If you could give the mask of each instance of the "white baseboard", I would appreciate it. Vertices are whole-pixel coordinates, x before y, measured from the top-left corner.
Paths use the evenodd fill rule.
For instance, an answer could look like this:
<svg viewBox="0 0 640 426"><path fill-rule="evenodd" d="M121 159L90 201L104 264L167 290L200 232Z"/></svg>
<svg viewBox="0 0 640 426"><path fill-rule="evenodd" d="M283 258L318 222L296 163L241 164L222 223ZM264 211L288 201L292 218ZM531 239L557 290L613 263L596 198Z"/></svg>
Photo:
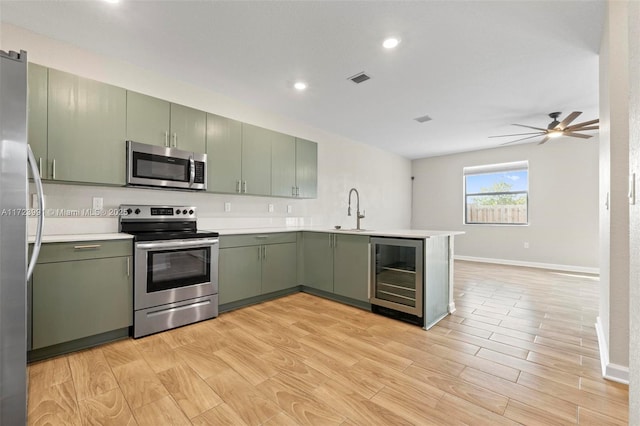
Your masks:
<svg viewBox="0 0 640 426"><path fill-rule="evenodd" d="M573 272L593 274L599 274L599 268L586 267L570 265L554 264L513 260L488 258L454 255L454 260L461 260L466 261L487 263L508 265L555 270Z"/></svg>
<svg viewBox="0 0 640 426"><path fill-rule="evenodd" d="M609 356L608 345L605 339L600 317L598 317L595 325L598 341L600 355L602 374L605 379L629 385L629 367L611 363L609 361Z"/></svg>

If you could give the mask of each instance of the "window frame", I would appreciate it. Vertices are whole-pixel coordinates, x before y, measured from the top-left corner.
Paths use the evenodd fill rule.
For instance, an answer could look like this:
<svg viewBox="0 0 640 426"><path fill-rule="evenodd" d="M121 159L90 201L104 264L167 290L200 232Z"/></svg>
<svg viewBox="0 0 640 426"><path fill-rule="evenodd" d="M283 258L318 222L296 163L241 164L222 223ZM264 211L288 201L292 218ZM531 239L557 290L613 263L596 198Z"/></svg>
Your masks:
<svg viewBox="0 0 640 426"><path fill-rule="evenodd" d="M498 226L530 226L529 208L530 180L529 160L522 161L518 161L506 163L498 163L463 167L463 225ZM520 223L494 222L472 222L467 220L468 203L467 201L469 197L478 196L507 195L517 195L524 194L526 206L526 222ZM527 175L527 181L526 190L506 191L471 193L467 193L467 176L486 174L496 174L506 172L514 172L517 171L526 171Z"/></svg>

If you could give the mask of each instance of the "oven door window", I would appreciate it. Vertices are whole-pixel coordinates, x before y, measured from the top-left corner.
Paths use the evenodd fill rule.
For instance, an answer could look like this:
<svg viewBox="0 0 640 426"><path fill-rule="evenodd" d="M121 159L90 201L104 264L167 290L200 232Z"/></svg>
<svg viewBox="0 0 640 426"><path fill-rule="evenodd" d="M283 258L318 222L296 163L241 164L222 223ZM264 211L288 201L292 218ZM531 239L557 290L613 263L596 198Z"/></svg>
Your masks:
<svg viewBox="0 0 640 426"><path fill-rule="evenodd" d="M211 252L211 247L203 247L199 248L177 249L173 250L153 251L148 253L147 272L147 292L149 293L211 282L211 270L210 266Z"/></svg>
<svg viewBox="0 0 640 426"><path fill-rule="evenodd" d="M147 153L133 152L133 177L142 178L182 182L189 182L189 160L179 158L149 154Z"/></svg>

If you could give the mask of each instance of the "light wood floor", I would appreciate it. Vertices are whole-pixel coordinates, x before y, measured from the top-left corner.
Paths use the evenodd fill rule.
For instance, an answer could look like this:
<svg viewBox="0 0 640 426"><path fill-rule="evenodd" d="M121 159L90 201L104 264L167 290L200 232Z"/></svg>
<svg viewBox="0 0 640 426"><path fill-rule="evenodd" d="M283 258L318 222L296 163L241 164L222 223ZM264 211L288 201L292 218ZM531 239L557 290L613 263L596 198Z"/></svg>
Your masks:
<svg viewBox="0 0 640 426"><path fill-rule="evenodd" d="M137 340L127 340L29 365L29 424L76 425L249 425L340 424L344 425L551 424L623 425L628 421L628 387L601 379L594 323L597 312L598 281L592 277L523 268L456 262L456 311L429 331L303 293L224 314L215 319Z"/></svg>

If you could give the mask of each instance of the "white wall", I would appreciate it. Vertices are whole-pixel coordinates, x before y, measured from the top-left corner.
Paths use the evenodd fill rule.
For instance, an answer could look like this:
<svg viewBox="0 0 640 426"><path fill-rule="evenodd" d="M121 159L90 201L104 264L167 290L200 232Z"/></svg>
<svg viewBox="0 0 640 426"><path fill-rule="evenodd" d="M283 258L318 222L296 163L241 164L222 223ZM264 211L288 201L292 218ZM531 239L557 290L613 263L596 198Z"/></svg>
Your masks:
<svg viewBox="0 0 640 426"><path fill-rule="evenodd" d="M628 2L620 1L608 2L600 54L600 172L601 180L599 209L601 242L600 251L601 283L599 322L598 327L601 355L606 375L621 380L627 373L629 361L629 202L627 197L629 165L629 115ZM608 193L609 207L605 206Z"/></svg>
<svg viewBox="0 0 640 426"><path fill-rule="evenodd" d="M635 204L630 206L630 299L629 307L630 323L629 364L630 379L629 398L630 407L629 424L640 424L640 268L640 197ZM630 137L629 141L630 155L629 167L631 173L635 173L636 194L640 194L640 2L629 2L629 71L630 93L629 117Z"/></svg>
<svg viewBox="0 0 640 426"><path fill-rule="evenodd" d="M45 185L48 208L91 209L91 196L104 197L105 208L116 207L121 203L133 202L156 203L186 203L198 206L203 225L211 229L293 225L331 226L338 224L348 227L355 227L355 217L346 217L348 192L351 187L357 187L361 195L361 207L367 211L362 225L367 228L408 228L410 223L410 161L404 158L250 106L207 90L165 77L154 70L146 70L63 43L8 24L3 24L0 30L0 48L4 50L27 50L31 62L69 72L253 124L318 142L318 198L314 200L288 200L275 198L160 191L120 188L49 184ZM45 229L46 233L73 232L100 232L117 230L117 219L52 218ZM224 213L224 202L232 202L232 212ZM267 213L267 203L274 203L275 213ZM286 205L293 206L293 213L287 214Z"/></svg>
<svg viewBox="0 0 640 426"><path fill-rule="evenodd" d="M417 160L413 161L414 191L412 226L419 228L426 227L463 231L467 234L456 237L456 255L470 257L510 261L517 264L561 265L576 270L595 270L598 266L598 136L585 140L566 138L552 140L543 145L533 143ZM463 225L463 167L508 162L529 160L529 226ZM529 249L524 249L524 242L529 242Z"/></svg>

